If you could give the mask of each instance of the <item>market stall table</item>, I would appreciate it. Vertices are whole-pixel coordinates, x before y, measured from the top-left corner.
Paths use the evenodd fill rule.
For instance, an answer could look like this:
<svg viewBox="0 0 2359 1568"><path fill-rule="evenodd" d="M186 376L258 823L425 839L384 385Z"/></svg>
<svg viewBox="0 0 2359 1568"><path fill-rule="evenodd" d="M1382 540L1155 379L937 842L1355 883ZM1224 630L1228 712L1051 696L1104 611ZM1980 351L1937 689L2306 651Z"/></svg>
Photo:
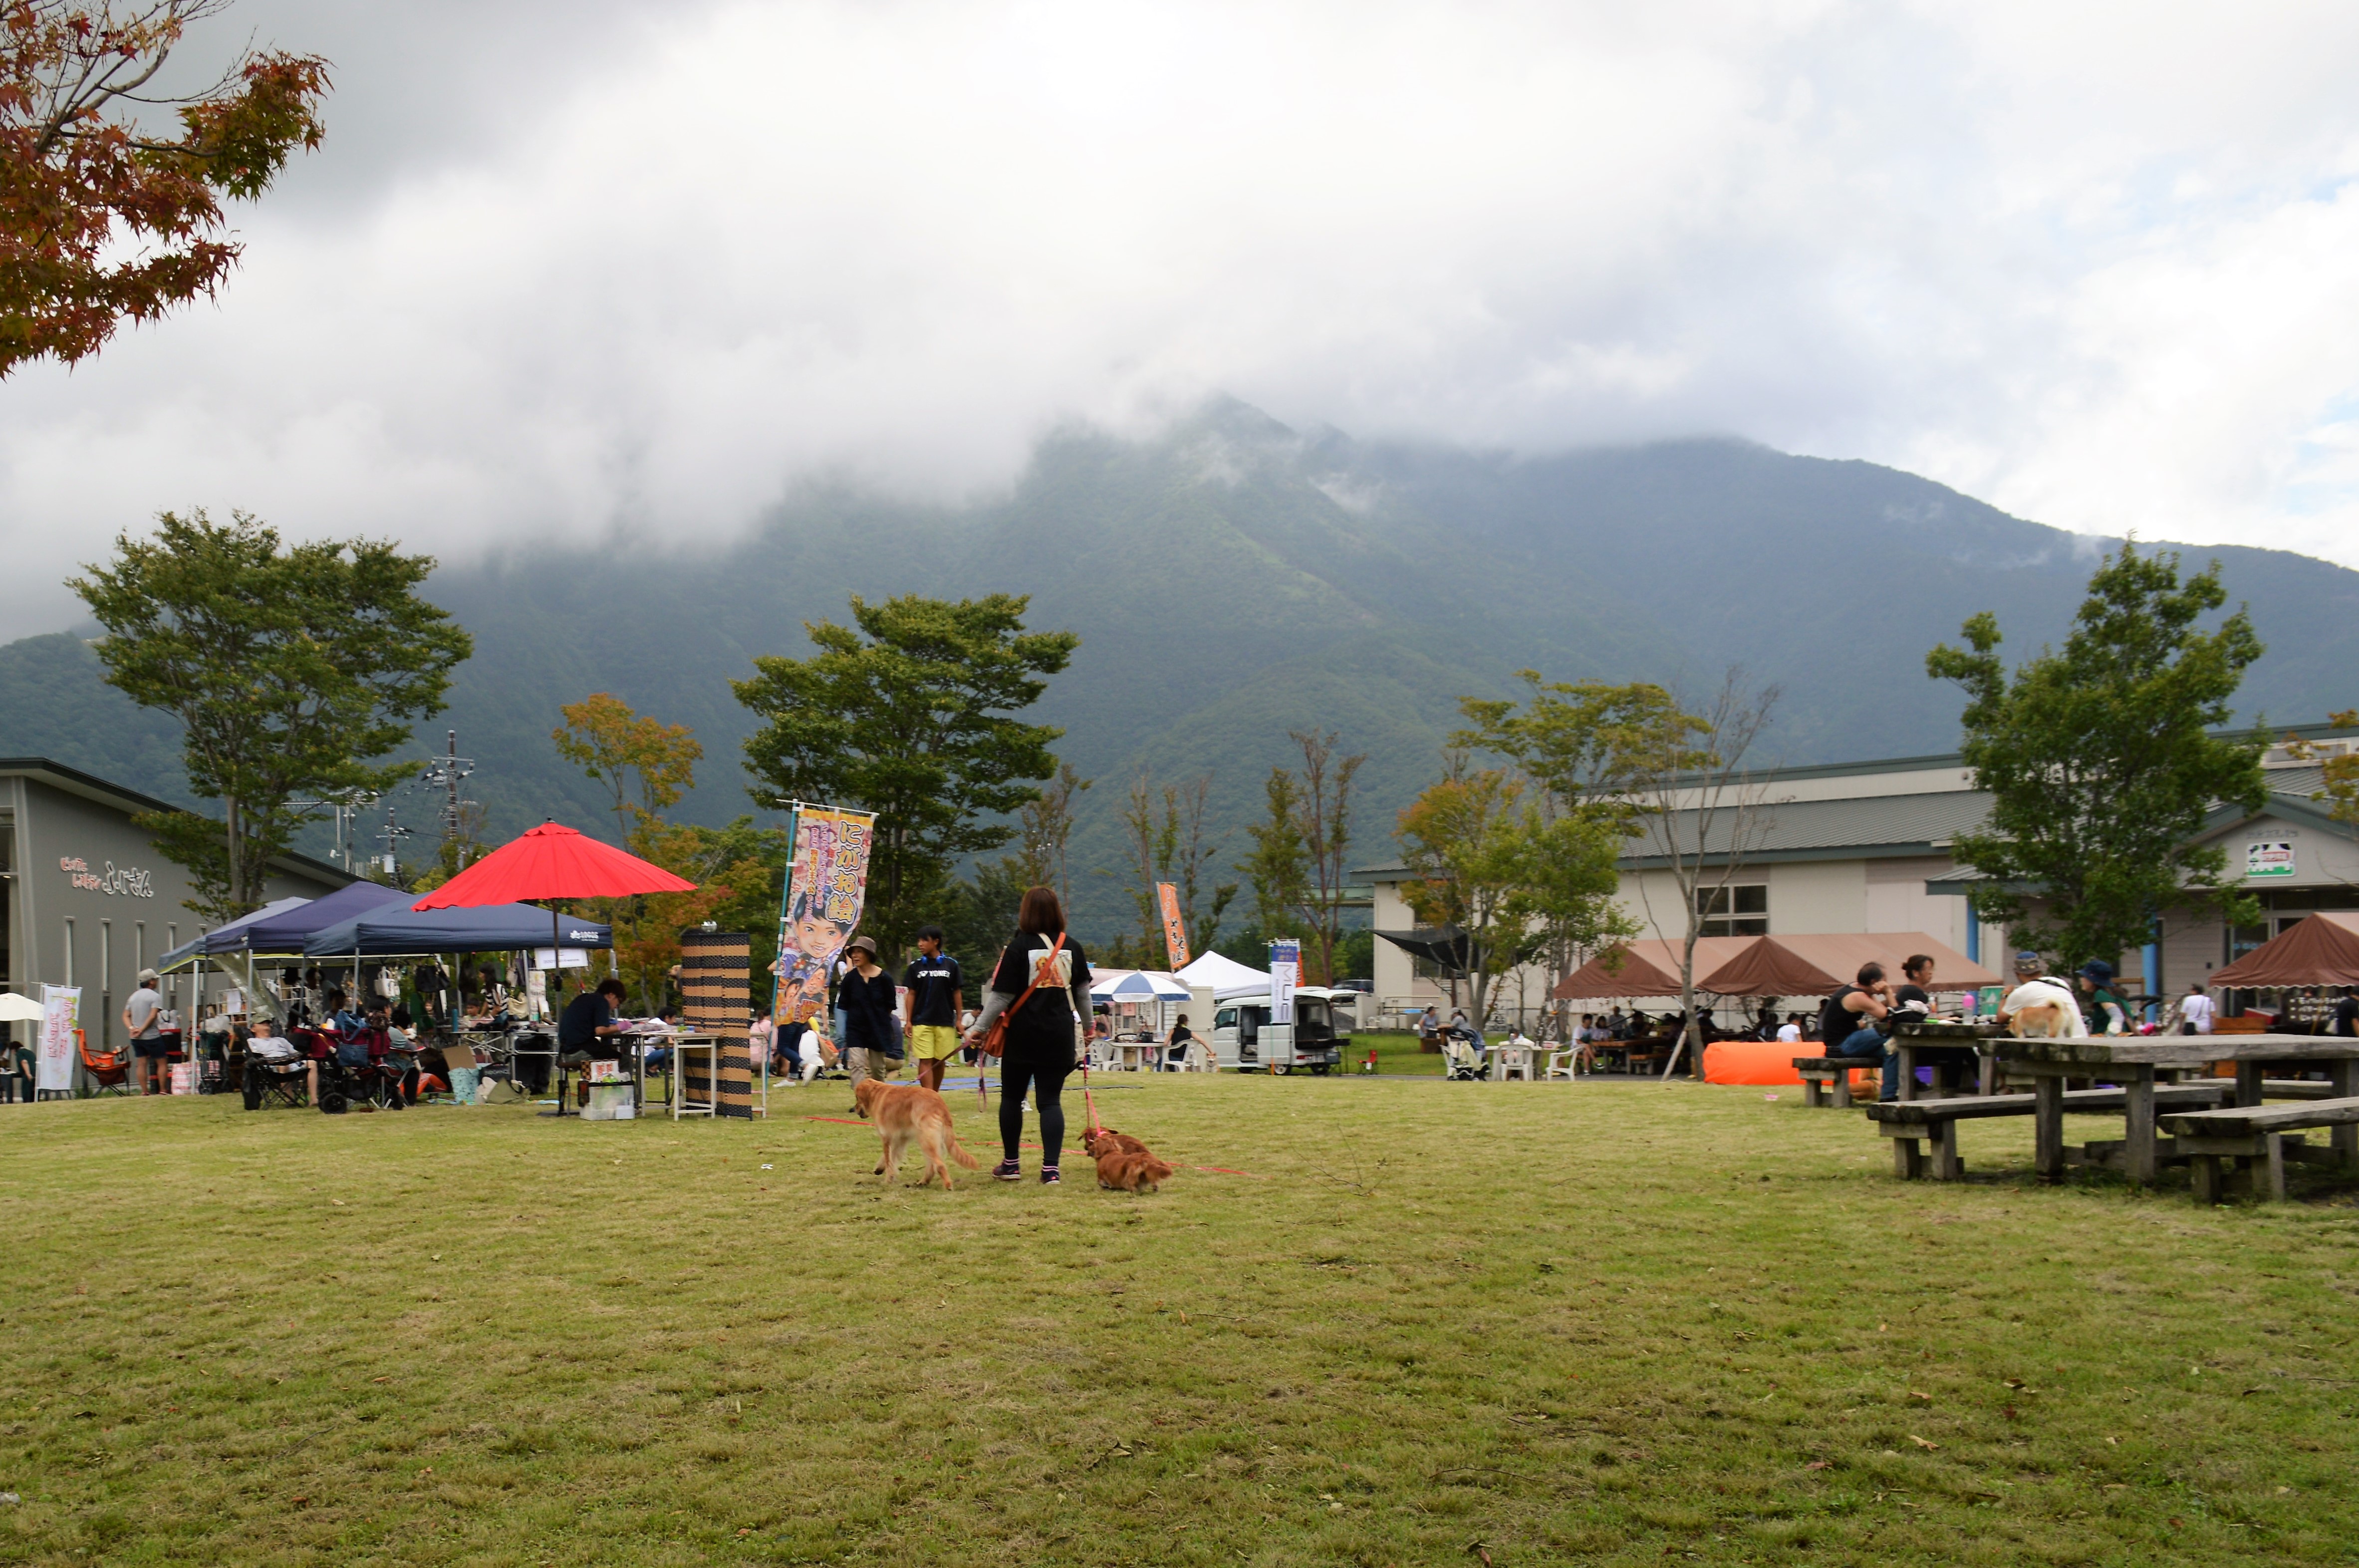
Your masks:
<svg viewBox="0 0 2359 1568"><path fill-rule="evenodd" d="M2085 1039L1995 1039L1991 1043L2001 1065L2008 1074L2031 1077L2035 1084L2035 1164L2042 1181L2060 1181L2066 1166L2062 1125L2065 1081L2072 1077L2119 1084L2125 1093L2126 1126L2123 1152L2124 1169L2133 1183L2152 1183L2160 1161L2153 1093L2158 1073L2204 1072L2215 1061L2235 1063L2237 1105L2259 1105L2267 1091L2263 1069L2272 1062L2328 1070L2334 1096L2341 1098L2359 1094L2359 1038L2263 1034L2207 1036L2108 1036ZM2331 1146L2345 1170L2359 1169L2359 1125L2333 1128Z"/></svg>

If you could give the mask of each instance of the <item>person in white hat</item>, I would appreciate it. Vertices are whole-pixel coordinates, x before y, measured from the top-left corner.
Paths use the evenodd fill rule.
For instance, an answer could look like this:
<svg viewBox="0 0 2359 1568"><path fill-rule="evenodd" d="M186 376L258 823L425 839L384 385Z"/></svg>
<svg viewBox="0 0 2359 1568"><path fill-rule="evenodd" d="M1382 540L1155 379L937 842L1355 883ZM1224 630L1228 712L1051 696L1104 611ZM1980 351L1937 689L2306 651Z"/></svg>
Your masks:
<svg viewBox="0 0 2359 1568"><path fill-rule="evenodd" d="M156 987L160 980L156 971L143 968L137 975L137 986L123 1008L123 1021L132 1046L136 1068L136 1080L145 1094L159 1094L168 1093L168 1055L170 1042L164 1038L161 1025L165 998Z"/></svg>

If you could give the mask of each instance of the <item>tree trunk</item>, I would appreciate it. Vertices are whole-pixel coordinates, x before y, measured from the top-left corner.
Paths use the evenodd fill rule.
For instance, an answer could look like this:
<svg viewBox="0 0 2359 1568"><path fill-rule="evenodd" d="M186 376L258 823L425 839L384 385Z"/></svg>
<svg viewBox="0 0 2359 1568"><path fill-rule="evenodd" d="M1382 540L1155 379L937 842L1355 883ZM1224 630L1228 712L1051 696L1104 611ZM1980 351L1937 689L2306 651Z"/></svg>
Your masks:
<svg viewBox="0 0 2359 1568"><path fill-rule="evenodd" d="M224 795L228 898L234 905L248 902L251 898L245 874L240 804L234 793Z"/></svg>

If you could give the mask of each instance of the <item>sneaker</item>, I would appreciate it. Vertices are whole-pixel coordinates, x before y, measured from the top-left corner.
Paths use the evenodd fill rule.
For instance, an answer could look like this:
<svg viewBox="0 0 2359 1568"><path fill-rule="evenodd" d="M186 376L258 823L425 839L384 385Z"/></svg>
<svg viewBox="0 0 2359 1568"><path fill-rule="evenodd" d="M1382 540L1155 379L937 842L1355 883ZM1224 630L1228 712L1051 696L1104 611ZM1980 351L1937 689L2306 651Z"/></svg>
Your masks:
<svg viewBox="0 0 2359 1568"><path fill-rule="evenodd" d="M995 1168L993 1174L997 1180L1012 1181L1020 1179L1020 1167L1016 1160L1005 1160Z"/></svg>
<svg viewBox="0 0 2359 1568"><path fill-rule="evenodd" d="M1058 1184L1061 1181L1058 1166L1045 1166L1041 1171L1039 1179L1042 1184Z"/></svg>

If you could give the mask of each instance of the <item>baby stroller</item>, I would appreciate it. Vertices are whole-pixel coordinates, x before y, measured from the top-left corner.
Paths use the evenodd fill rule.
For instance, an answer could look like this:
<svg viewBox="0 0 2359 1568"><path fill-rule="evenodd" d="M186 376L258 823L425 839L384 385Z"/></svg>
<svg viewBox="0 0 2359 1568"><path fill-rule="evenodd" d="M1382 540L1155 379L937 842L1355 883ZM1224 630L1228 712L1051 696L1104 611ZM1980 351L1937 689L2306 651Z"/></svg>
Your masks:
<svg viewBox="0 0 2359 1568"><path fill-rule="evenodd" d="M1450 1081L1480 1081L1484 1075L1483 1040L1481 1035L1470 1027L1461 1025L1445 1029L1441 1037L1446 1064L1446 1078Z"/></svg>
<svg viewBox="0 0 2359 1568"><path fill-rule="evenodd" d="M404 1087L408 1068L386 1058L390 1041L381 1029L366 1029L352 1032L322 1034L330 1049L320 1063L320 1108L327 1114L342 1114L356 1105L388 1110L405 1108L407 1102Z"/></svg>

